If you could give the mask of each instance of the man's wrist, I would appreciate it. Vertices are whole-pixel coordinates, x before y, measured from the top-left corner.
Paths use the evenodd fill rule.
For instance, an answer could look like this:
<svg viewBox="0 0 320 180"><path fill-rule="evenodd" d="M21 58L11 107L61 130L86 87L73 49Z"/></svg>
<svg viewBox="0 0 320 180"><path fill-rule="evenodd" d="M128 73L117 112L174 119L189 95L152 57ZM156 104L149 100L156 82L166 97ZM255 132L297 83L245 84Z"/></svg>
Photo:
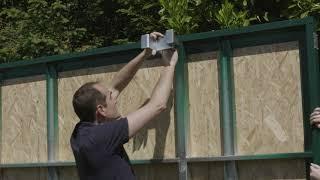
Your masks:
<svg viewBox="0 0 320 180"><path fill-rule="evenodd" d="M142 54L143 58L147 58L151 57L152 53L151 54L151 50L146 48L146 49L143 50L141 54Z"/></svg>

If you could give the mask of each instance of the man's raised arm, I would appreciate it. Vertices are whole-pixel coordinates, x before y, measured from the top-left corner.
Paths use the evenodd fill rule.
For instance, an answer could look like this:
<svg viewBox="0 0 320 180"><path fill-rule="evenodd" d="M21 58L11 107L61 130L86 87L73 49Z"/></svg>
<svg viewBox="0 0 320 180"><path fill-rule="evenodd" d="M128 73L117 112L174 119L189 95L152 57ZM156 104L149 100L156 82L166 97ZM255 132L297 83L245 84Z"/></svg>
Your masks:
<svg viewBox="0 0 320 180"><path fill-rule="evenodd" d="M133 59L120 70L115 76L112 81L110 89L112 92L112 97L114 98L118 97L118 96L122 91L129 83L132 79L142 64L142 62L146 59L151 56L151 49L144 49L140 54ZM155 39L163 37L162 33L154 32L150 34L150 37Z"/></svg>
<svg viewBox="0 0 320 180"><path fill-rule="evenodd" d="M158 115L164 110L166 109L167 102L171 92L173 82L175 67L178 59L178 55L177 51L167 50L162 54L162 58L170 59L169 65L165 66L159 80L154 88L149 102L141 108L136 111L131 113L127 115L129 131L129 137L131 137L139 130L148 122Z"/></svg>

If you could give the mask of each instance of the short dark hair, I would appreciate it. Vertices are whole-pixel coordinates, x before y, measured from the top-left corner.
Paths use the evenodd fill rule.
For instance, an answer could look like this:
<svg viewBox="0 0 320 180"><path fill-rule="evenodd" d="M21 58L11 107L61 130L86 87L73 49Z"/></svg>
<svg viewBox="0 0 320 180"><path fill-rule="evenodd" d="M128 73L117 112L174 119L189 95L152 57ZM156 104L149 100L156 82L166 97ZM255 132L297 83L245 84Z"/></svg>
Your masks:
<svg viewBox="0 0 320 180"><path fill-rule="evenodd" d="M94 85L98 84L100 82L88 82L83 85L77 90L73 96L73 100L72 102L74 110L78 117L79 117L80 121L86 121L93 122L95 119L96 106L99 104L105 105L105 102L106 96L101 92L94 87Z"/></svg>

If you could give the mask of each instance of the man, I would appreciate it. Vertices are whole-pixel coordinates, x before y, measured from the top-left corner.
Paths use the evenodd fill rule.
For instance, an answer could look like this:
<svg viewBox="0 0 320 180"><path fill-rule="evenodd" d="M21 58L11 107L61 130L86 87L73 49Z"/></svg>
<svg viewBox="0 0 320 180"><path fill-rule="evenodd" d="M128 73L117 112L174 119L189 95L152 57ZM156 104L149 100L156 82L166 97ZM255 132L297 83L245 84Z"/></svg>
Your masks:
<svg viewBox="0 0 320 180"><path fill-rule="evenodd" d="M310 116L310 121L311 125L316 126L314 127L320 128L320 108L318 107L316 108L315 108L313 112ZM311 163L310 168L310 175L311 179L318 180L320 180L320 166L316 164Z"/></svg>
<svg viewBox="0 0 320 180"><path fill-rule="evenodd" d="M174 72L178 57L177 51L167 50L162 52L162 59L167 62L157 83L153 90L150 100L142 107L134 112L129 113L127 116L122 117L119 113L116 106L117 98L121 91L126 87L142 64L143 60L151 56L151 49L144 49L141 53L120 70L114 78L109 89L105 88L100 82L89 82L80 87L75 93L73 97L73 106L76 113L80 119L80 122L76 124L70 140L76 163L79 175L81 180L130 180L135 179L128 157L123 147L123 145L147 123L166 109L166 105L172 88L172 84L174 76ZM158 32L154 32L149 35L155 39L161 38L164 36Z"/></svg>

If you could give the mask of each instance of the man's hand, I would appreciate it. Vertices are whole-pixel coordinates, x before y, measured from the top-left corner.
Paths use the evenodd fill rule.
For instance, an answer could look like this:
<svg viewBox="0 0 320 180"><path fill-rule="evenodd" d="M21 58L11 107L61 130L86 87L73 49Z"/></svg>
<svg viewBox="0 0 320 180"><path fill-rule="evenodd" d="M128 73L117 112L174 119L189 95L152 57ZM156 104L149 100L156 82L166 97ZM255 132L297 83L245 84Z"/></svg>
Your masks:
<svg viewBox="0 0 320 180"><path fill-rule="evenodd" d="M318 107L316 108L315 108L313 112L310 116L310 124L313 125L314 125L318 128L320 128L320 108Z"/></svg>
<svg viewBox="0 0 320 180"><path fill-rule="evenodd" d="M177 50L173 49L169 49L167 50L163 50L160 52L165 66L175 66L178 60L178 54Z"/></svg>
<svg viewBox="0 0 320 180"><path fill-rule="evenodd" d="M320 180L320 166L315 164L311 163L310 168L310 176L312 180Z"/></svg>
<svg viewBox="0 0 320 180"><path fill-rule="evenodd" d="M154 40L158 40L159 38L163 38L164 36L164 35L158 32L152 32L151 34L150 32L150 37ZM148 48L147 47L144 51L146 56L148 56L146 57L152 56L152 49Z"/></svg>

